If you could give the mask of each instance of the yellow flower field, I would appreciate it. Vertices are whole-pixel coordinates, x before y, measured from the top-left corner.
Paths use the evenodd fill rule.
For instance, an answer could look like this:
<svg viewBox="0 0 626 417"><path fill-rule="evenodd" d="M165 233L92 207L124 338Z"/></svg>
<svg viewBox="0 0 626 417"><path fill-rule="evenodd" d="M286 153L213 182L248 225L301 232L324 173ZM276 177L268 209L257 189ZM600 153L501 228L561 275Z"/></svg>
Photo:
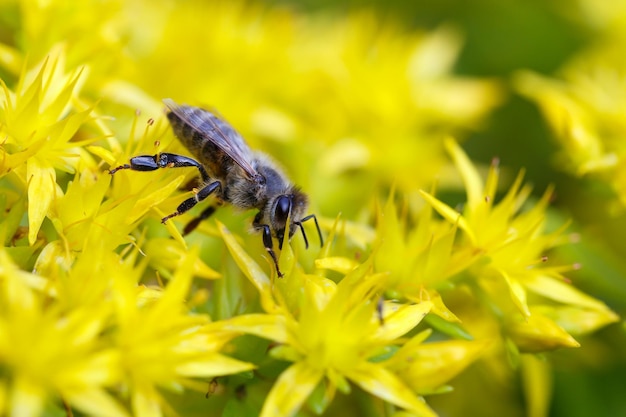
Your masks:
<svg viewBox="0 0 626 417"><path fill-rule="evenodd" d="M481 35L450 9L433 24L406 23L429 6L373 3L357 7L312 7L308 2L119 0L110 1L0 1L0 231L4 245L0 252L0 416L383 416L388 417L585 415L586 410L619 416L619 389L597 391L593 377L624 384L609 368L624 368L624 328L619 323L626 308L626 270L622 240L626 197L625 152L623 29L603 7L581 0L577 12L552 11L554 20L577 28L589 38L549 72L529 60L499 71L479 54L480 45L501 41ZM202 188L218 178L211 161L186 149L173 132L163 99L211 110L232 125L253 149L267 153L308 196L311 219L296 217L292 204L285 216L294 236L269 224L264 234L255 213L220 203L239 192L222 180L213 195L183 213L181 202L201 200ZM201 160L211 177L206 185L197 183L198 169L160 161L171 153ZM191 232L185 226L211 205L220 209ZM224 149L223 163L243 178L246 167ZM511 132L511 137L480 141L498 131ZM503 16L517 15L515 2L502 8ZM568 397L587 385L594 394ZM476 0L478 10L489 2Z"/></svg>

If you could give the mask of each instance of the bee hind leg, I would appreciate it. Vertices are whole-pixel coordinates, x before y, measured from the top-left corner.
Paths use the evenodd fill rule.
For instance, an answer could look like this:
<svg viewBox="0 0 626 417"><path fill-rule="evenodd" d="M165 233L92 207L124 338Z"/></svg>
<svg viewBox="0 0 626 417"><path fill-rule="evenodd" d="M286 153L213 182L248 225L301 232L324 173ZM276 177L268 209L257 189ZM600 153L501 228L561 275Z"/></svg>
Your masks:
<svg viewBox="0 0 626 417"><path fill-rule="evenodd" d="M201 189L193 196L183 201L177 208L175 212L163 218L162 218L161 222L164 223L169 219L176 216L180 215L188 211L192 208L199 202L205 199L219 188L221 188L221 182L215 181L210 183ZM208 209L204 211L209 213L205 216L207 217L211 215L212 211L210 213ZM198 225L196 223L190 231Z"/></svg>
<svg viewBox="0 0 626 417"><path fill-rule="evenodd" d="M154 155L142 155L131 158L129 164L125 164L109 170L110 175L115 174L118 170L128 169L136 171L153 171L162 168L194 167L198 169L201 177L204 182L210 181L210 178L205 168L198 162L191 158L181 155L169 153L161 153Z"/></svg>
<svg viewBox="0 0 626 417"><path fill-rule="evenodd" d="M210 217L216 210L216 206L210 206L203 210L200 215L196 217L186 224L183 230L183 235L187 235L197 228L198 225L204 220Z"/></svg>

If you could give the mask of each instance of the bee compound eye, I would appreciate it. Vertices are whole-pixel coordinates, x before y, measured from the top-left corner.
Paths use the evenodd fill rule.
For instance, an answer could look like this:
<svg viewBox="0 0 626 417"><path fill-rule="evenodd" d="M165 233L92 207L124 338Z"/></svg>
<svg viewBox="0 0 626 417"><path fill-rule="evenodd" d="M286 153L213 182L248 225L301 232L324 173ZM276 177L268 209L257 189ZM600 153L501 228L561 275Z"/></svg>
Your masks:
<svg viewBox="0 0 626 417"><path fill-rule="evenodd" d="M278 198L276 203L274 215L275 215L275 220L281 223L285 223L290 212L291 208L291 199L287 196L282 195Z"/></svg>

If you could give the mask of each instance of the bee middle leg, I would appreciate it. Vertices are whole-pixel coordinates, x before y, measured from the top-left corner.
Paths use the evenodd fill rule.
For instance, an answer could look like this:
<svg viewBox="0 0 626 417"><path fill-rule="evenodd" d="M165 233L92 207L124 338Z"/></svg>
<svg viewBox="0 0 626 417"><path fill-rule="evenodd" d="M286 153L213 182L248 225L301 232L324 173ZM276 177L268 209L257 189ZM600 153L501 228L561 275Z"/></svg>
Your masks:
<svg viewBox="0 0 626 417"><path fill-rule="evenodd" d="M201 214L190 221L186 225L183 230L183 235L187 235L197 228L198 225L204 220L210 217L216 210L216 206L209 206L201 212Z"/></svg>
<svg viewBox="0 0 626 417"><path fill-rule="evenodd" d="M171 218L182 214L188 211L195 206L198 202L202 201L222 186L221 181L214 181L203 187L193 196L183 201L177 208L175 212L163 218L160 222L164 223ZM203 211L200 217L205 215L204 219L208 217L216 210L212 206ZM198 221L189 231L193 230L197 225ZM185 232L189 228L189 223L185 228Z"/></svg>

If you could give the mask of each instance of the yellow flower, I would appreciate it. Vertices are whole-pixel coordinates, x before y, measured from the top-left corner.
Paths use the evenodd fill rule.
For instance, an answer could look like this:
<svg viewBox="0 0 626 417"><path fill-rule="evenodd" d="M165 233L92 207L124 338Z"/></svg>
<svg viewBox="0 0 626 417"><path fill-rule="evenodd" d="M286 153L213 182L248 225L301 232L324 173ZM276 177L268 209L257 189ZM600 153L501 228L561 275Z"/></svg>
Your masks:
<svg viewBox="0 0 626 417"><path fill-rule="evenodd" d="M114 282L116 327L114 334L114 344L118 348L124 380L130 391L133 415L160 416L164 401L157 387L177 391L198 386L190 378L207 378L250 370L254 366L222 355L219 350L236 334L227 331L217 323L207 326L208 316L188 314L185 299L192 279L196 255L192 252L183 257L175 274L161 295L152 301L142 302L142 295L137 290L134 282L118 277Z"/></svg>
<svg viewBox="0 0 626 417"><path fill-rule="evenodd" d="M490 342L482 341L477 342L461 340L454 340L426 343L422 343L430 335L431 331L424 331L405 343L394 356L387 360L387 367L408 384L414 391L424 394L435 392L444 392L449 389L445 384L460 373L488 350Z"/></svg>
<svg viewBox="0 0 626 417"><path fill-rule="evenodd" d="M613 85L617 80L599 76L595 80L583 79L582 74L570 83L551 79L529 72L519 72L515 79L517 90L537 102L564 148L564 152L559 160L566 163L566 167L577 175L583 175L593 172L600 172L612 169L617 166L620 155L612 144L611 137L617 135L623 130L622 121L614 115L603 113L604 104L592 102L594 97L599 97L604 91L612 91L621 89L620 85ZM624 104L615 103L608 107L617 110L623 108Z"/></svg>
<svg viewBox="0 0 626 417"><path fill-rule="evenodd" d="M91 108L83 108L67 114L75 88L80 76L80 70L69 76L64 73L64 53L59 47L49 58L29 72L23 72L16 91L11 91L3 82L0 94L0 130L3 140L0 150L0 176L9 175L12 182L18 187L28 192L29 242L32 246L37 239L37 233L54 200L61 192L57 184L57 170L72 173L79 167L95 166L83 147L94 140L87 139L79 141L73 140L79 128L89 120Z"/></svg>
<svg viewBox="0 0 626 417"><path fill-rule="evenodd" d="M564 167L577 176L592 176L608 183L615 191L622 205L626 205L626 148L622 140L626 132L626 126L623 115L626 110L626 101L621 93L626 87L626 80L622 74L625 68L622 54L623 42L621 37L616 40L610 38L606 45L591 48L573 59L561 72L559 78L550 78L527 71L518 73L514 80L517 90L537 103L544 114L562 148L557 161L560 167Z"/></svg>
<svg viewBox="0 0 626 417"><path fill-rule="evenodd" d="M252 259L248 257L224 227L219 227L231 252L246 275L260 291L264 307L271 314L253 314L236 317L226 321L226 328L256 335L280 343L271 352L275 358L294 362L277 379L263 406L262 416L293 416L319 384L326 384L322 410L331 401L337 389L346 393L350 391L349 381L383 400L421 416L434 416L433 412L410 390L408 385L387 368L385 362L379 362L374 359L402 341L401 337L415 327L433 306L429 301L411 305L386 303L379 318L376 302L371 297L385 278L386 274L372 274L372 261L367 261L348 274L337 284L320 276L304 274L297 265L285 269L287 283L277 282L275 288ZM280 263L290 263L282 258L292 258L289 247L285 245ZM291 301L295 297L295 305Z"/></svg>
<svg viewBox="0 0 626 417"><path fill-rule="evenodd" d="M522 178L520 174L499 203L495 202L498 179L498 165L493 163L484 186L477 171L458 145L450 139L447 146L463 178L467 190L468 200L461 214L426 192L421 192L425 199L445 218L465 232L459 251L478 255L469 271L479 285L474 289L482 292L489 297L498 314L503 315L514 340L518 335L533 326L534 343L519 343L524 350L543 350L561 346L578 346L570 337L559 337L560 343L555 343L552 334L556 331L566 334L558 324L545 316L533 315L528 295L530 291L547 302L554 302L580 310L594 312L597 327L616 320L617 316L604 304L569 285L562 272L572 267L544 267L547 251L562 241L562 229L549 233L545 232L546 210L552 190L547 191L539 202L524 212L520 210L530 194L530 187L522 187ZM596 328L582 321L577 330ZM524 328L519 328L516 323L522 324ZM570 321L569 328L574 324Z"/></svg>
<svg viewBox="0 0 626 417"><path fill-rule="evenodd" d="M385 290L389 298L395 299L399 298L417 302L426 299L433 302L432 312L449 321L458 321L457 317L444 305L438 290L449 286L451 278L468 267L476 259L461 250L454 250L456 226L446 222L436 221L432 215L432 206L425 205L417 217L415 227L408 227L407 222L400 219L392 195L379 214L374 254L377 271L390 273L385 283Z"/></svg>
<svg viewBox="0 0 626 417"><path fill-rule="evenodd" d="M2 250L0 258L2 273L0 293L0 357L8 378L5 408L2 412L12 416L40 416L47 401L60 397L70 405L88 414L119 416L127 415L121 405L106 391L121 381L119 352L102 341L100 337L106 327L109 310L105 304L85 305L66 313L58 304L47 308L48 301L47 297L28 288L21 274Z"/></svg>
<svg viewBox="0 0 626 417"><path fill-rule="evenodd" d="M229 358L219 353L235 334L217 323L208 325L208 316L189 314L185 300L198 259L193 252L182 257L177 270L164 291L157 291L137 285L147 264L145 260L138 263L136 249L123 258L92 241L79 256L68 259L63 248L51 243L42 252L37 261L37 272L45 276L29 274L17 268L3 250L0 254L1 299L0 320L0 357L10 376L7 394L7 404L16 416L38 415L47 399L61 398L70 406L94 415L128 415L110 395L114 387L125 387L129 392L134 415L159 415L165 404L157 387L180 391L184 388L204 389L204 384L195 383L193 378L208 378L252 369L252 365Z"/></svg>

